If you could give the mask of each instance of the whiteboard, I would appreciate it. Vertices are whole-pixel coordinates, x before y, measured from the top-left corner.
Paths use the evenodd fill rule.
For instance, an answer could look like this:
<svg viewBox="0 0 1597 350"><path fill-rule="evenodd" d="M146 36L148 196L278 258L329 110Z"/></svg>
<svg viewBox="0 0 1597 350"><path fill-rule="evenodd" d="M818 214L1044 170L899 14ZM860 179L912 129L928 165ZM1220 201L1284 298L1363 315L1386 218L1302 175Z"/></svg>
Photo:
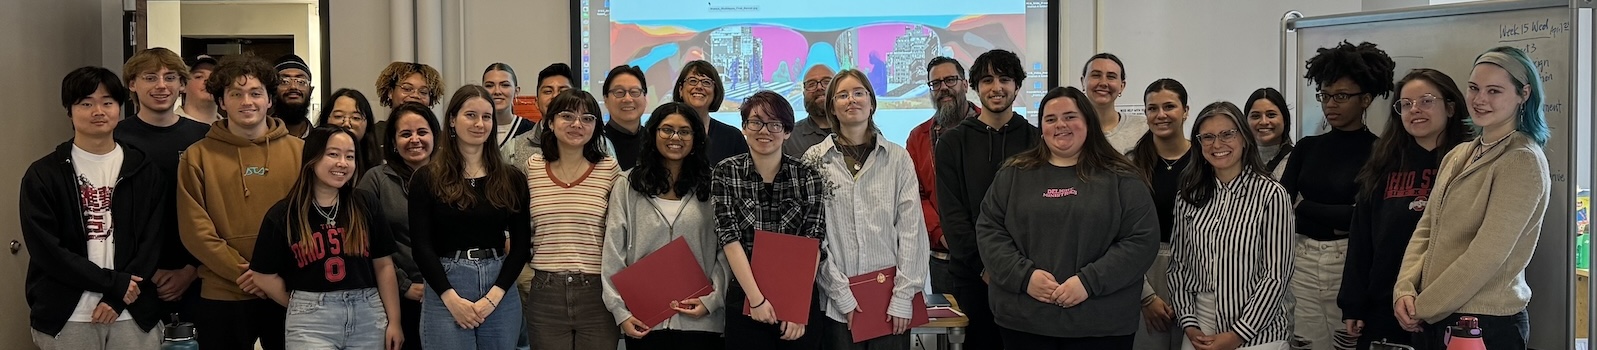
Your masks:
<svg viewBox="0 0 1597 350"><path fill-rule="evenodd" d="M1569 254L1574 236L1573 216L1573 139L1575 124L1569 113L1573 110L1571 91L1575 75L1570 64L1578 25L1566 1L1516 1L1451 5L1295 20L1297 61L1287 63L1294 66L1297 135L1318 135L1328 130L1320 104L1312 98L1316 91L1306 78L1305 62L1321 47L1332 47L1344 40L1357 44L1366 41L1376 44L1396 61L1394 83L1414 68L1431 68L1447 73L1465 92L1475 57L1496 46L1513 46L1526 51L1537 66L1543 85L1545 115L1551 134L1544 151L1548 160L1552 183L1550 201L1535 254L1526 274L1534 295L1530 307L1532 348L1569 348L1573 337L1565 320L1571 319L1573 263ZM1395 87L1392 96L1376 99L1367 111L1365 123L1379 136L1392 112L1391 105L1400 87Z"/></svg>

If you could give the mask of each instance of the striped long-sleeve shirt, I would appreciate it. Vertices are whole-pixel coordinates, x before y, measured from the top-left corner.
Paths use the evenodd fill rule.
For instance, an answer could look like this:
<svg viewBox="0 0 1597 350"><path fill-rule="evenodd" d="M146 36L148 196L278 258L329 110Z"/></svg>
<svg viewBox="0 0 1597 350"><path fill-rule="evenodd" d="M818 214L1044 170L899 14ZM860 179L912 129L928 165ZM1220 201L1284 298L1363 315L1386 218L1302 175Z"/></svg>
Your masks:
<svg viewBox="0 0 1597 350"><path fill-rule="evenodd" d="M1196 300L1199 293L1213 293L1216 297L1217 333L1234 332L1249 346L1285 340L1290 337L1289 316L1284 305L1287 300L1288 280L1292 270L1293 214L1289 198L1283 187L1265 175L1245 172L1229 184L1217 183L1212 199L1200 208L1184 200L1177 201L1168 276L1172 297L1172 305L1183 327L1198 327Z"/></svg>
<svg viewBox="0 0 1597 350"><path fill-rule="evenodd" d="M824 247L830 258L821 267L817 282L823 289L826 302L824 309L828 317L838 322L847 322L848 313L859 308L849 285L849 278L889 267L897 267L892 297L888 307L888 315L907 319L912 316L912 298L925 287L930 249L920 203L919 186L909 154L904 148L883 139L877 134L875 144L858 174L851 173L834 136L826 138L807 152L804 158L835 186L826 207L828 239Z"/></svg>
<svg viewBox="0 0 1597 350"><path fill-rule="evenodd" d="M532 240L533 257L531 263L534 269L553 272L579 272L587 274L600 274L602 270L602 252L609 195L612 186L620 171L615 159L607 156L581 176L567 183L554 178L542 154L536 153L529 158L527 168L529 189L531 194L530 212L534 233Z"/></svg>

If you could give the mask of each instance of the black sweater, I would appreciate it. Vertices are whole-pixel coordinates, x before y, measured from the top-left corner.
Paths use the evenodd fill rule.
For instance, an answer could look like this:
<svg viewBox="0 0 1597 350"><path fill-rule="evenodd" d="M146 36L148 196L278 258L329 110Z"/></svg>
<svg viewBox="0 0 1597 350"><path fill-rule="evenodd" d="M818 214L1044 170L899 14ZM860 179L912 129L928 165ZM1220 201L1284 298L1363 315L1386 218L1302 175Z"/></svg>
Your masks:
<svg viewBox="0 0 1597 350"><path fill-rule="evenodd" d="M479 180L477 186L472 186L476 200L467 209L461 209L440 200L430 189L432 179L427 167L415 171L411 181L408 201L411 233L415 260L429 288L441 295L453 288L440 262L439 257L452 257L455 252L473 248L501 250L505 248L505 232L509 231L510 249L506 254L494 284L507 292L512 291L514 283L523 267L530 259L532 228L528 209L530 196L525 177L520 170L511 171L516 201L511 209L495 208L487 199L486 180Z"/></svg>
<svg viewBox="0 0 1597 350"><path fill-rule="evenodd" d="M647 140L642 135L628 131L616 125L614 121L610 121L603 126L603 135L612 143L615 153L614 155L621 170L629 170L637 165L639 155L641 151L641 141ZM643 131L643 128L640 124L639 131Z"/></svg>
<svg viewBox="0 0 1597 350"><path fill-rule="evenodd" d="M154 165L161 168L164 173L173 175L164 180L158 189L166 192L177 193L177 180L176 175L180 155L192 145L205 137L211 128L209 125L186 118L179 117L176 123L167 127L156 127L136 117L123 119L116 127L115 138L119 141L130 145L143 151ZM185 247L176 231L176 213L174 209L168 226L174 229L164 235L162 253L157 264L159 269L174 270L189 266L197 266L201 263Z"/></svg>
<svg viewBox="0 0 1597 350"><path fill-rule="evenodd" d="M1283 186L1297 203L1295 213L1297 233L1319 241L1345 239L1351 222L1355 199L1359 186L1355 179L1360 169L1369 157L1376 136L1365 128L1353 131L1332 130L1325 134L1305 137L1296 144L1280 180Z"/></svg>
<svg viewBox="0 0 1597 350"><path fill-rule="evenodd" d="M1430 151L1412 143L1403 149L1403 162L1396 171L1380 174L1372 198L1360 198L1354 212L1342 283L1337 301L1345 319L1368 320L1372 318L1385 318L1393 320L1380 324L1396 324L1391 303L1394 285L1412 234L1426 207L1438 170L1442 150Z"/></svg>
<svg viewBox="0 0 1597 350"><path fill-rule="evenodd" d="M993 129L976 118L967 118L955 127L944 132L939 138L934 149L936 192L943 233L951 255L950 273L958 280L978 281L984 267L978 248L975 226L981 207L996 174L1004 162L1013 155L1032 149L1040 141L1040 130L1027 122L1023 116L1016 114L1000 129Z"/></svg>
<svg viewBox="0 0 1597 350"><path fill-rule="evenodd" d="M114 248L114 269L102 268L86 257L88 249L81 197L71 156L73 145L70 140L56 147L54 152L32 163L22 178L19 204L21 231L30 256L25 281L25 292L30 311L30 326L35 330L53 336L59 333L73 313L85 291L104 294L101 301L119 313L126 309L145 332L151 330L160 319L159 301L153 277L164 236L175 230L169 217L175 217L173 206L175 190L162 190L172 176L157 166L139 149L123 143L123 161L111 201ZM131 305L121 302L132 276L144 278L138 284L141 294Z"/></svg>

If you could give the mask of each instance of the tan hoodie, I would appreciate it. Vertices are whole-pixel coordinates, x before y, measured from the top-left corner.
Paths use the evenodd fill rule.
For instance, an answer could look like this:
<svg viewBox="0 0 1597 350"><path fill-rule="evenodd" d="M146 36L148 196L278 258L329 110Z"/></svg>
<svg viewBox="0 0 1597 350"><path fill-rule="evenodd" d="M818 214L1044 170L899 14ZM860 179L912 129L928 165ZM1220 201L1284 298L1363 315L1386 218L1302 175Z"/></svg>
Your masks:
<svg viewBox="0 0 1597 350"><path fill-rule="evenodd" d="M229 301L257 299L254 295L243 292L235 281L248 267L263 217L270 207L287 195L298 176L303 141L289 135L282 122L275 118L266 118L268 132L261 137L251 140L232 133L227 127L230 120L215 121L206 137L188 148L180 157L178 169L177 207L180 236L185 247L203 263L198 272L203 279L201 296L206 299Z"/></svg>

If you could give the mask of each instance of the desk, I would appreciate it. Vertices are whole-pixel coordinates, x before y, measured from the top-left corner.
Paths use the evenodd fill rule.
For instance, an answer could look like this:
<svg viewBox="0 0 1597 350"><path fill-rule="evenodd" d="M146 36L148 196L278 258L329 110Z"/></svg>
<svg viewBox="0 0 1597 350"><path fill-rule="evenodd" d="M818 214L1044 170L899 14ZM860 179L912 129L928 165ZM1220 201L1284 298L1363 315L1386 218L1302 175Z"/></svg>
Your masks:
<svg viewBox="0 0 1597 350"><path fill-rule="evenodd" d="M955 318L947 318L931 319L928 324L911 329L911 335L936 335L938 348L942 348L945 343L950 350L962 350L965 337L965 328L968 324L968 319L962 316ZM950 294L943 294L950 302L950 307L955 310L961 310L958 301Z"/></svg>

